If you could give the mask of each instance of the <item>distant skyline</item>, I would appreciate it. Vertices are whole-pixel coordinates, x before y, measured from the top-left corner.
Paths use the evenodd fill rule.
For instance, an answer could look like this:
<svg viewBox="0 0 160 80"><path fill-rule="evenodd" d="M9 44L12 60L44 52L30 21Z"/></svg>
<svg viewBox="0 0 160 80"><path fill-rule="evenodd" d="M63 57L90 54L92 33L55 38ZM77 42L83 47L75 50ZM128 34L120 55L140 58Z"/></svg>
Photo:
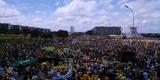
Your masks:
<svg viewBox="0 0 160 80"><path fill-rule="evenodd" d="M129 32L129 28L132 24L132 15L130 11L126 8L125 9L124 5L127 5L133 9L135 13L135 24L138 28L138 32L143 33L160 33L160 9L159 4L160 6L160 0L0 0L0 22L5 23L9 23L13 24L31 26L51 29L52 31L56 31L60 29L66 30L70 31L70 26L74 26L75 30L75 31L79 32L80 31L84 32L96 26L120 26L123 28L123 32Z"/></svg>

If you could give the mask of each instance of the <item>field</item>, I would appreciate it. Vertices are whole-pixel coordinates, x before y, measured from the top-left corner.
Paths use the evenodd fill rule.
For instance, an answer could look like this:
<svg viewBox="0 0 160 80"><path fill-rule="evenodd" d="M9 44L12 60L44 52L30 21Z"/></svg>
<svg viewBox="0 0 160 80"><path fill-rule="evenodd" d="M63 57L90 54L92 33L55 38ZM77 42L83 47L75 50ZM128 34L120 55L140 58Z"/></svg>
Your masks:
<svg viewBox="0 0 160 80"><path fill-rule="evenodd" d="M0 40L12 39L25 38L30 38L30 36L28 36L30 35L26 36L22 34L0 34Z"/></svg>

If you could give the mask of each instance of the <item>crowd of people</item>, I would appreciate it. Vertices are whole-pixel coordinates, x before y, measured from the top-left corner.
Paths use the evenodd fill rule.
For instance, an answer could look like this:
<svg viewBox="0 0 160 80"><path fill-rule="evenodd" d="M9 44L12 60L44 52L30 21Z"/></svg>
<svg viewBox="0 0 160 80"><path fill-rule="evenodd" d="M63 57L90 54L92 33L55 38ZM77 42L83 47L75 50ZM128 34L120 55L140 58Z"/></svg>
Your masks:
<svg viewBox="0 0 160 80"><path fill-rule="evenodd" d="M60 78L58 79L67 80L156 80L160 79L160 43L152 42L142 41L138 39L136 40L120 39L110 39L105 37L95 36L80 36L76 37L71 37L60 39L62 38L50 39L19 39L1 40L0 43L0 79L5 80L48 80L53 80L55 74L58 74ZM48 58L52 58L48 60L47 59L34 62L26 65L21 64L17 66L12 66L7 63L12 62L18 60L22 60L33 59L35 58L41 59ZM68 64L72 64L72 73L69 74L72 76L62 76L67 74L68 70L63 68L58 69L54 69L54 67L59 65L63 66Z"/></svg>

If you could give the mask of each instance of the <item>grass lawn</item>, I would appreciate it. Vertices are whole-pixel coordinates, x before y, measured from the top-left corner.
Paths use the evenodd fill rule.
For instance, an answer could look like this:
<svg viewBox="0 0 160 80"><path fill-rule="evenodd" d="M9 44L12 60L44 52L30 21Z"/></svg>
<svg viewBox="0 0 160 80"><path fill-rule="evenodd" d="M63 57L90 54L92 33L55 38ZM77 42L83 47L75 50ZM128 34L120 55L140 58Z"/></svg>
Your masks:
<svg viewBox="0 0 160 80"><path fill-rule="evenodd" d="M25 36L22 34L0 34L0 40L15 39L22 38L31 38L29 36Z"/></svg>

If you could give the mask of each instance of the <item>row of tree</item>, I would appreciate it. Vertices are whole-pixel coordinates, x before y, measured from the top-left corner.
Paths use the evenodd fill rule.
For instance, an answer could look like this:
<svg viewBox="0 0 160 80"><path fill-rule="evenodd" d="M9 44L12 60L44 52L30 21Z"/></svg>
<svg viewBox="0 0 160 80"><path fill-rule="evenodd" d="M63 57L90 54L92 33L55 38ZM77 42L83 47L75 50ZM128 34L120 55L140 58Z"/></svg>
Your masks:
<svg viewBox="0 0 160 80"><path fill-rule="evenodd" d="M31 37L39 37L46 38L61 37L67 37L68 36L68 32L63 30L61 30L54 32L50 31L50 29L46 29L33 27L24 26L18 25L13 25L5 23L0 23L0 34L1 34L5 37L7 35L11 36L14 35L19 36L20 35L26 37L30 36Z"/></svg>
<svg viewBox="0 0 160 80"><path fill-rule="evenodd" d="M36 37L47 38L60 37L67 37L69 35L68 32L68 31L61 30L54 32L50 31L48 32L44 32L40 30L36 29L32 30L26 29L19 31L15 29L11 29L9 30L6 28L4 28L0 27L0 34L4 34L5 37L5 33L7 35L14 35L12 34L16 35L23 34L25 38L26 37L28 36L32 37Z"/></svg>
<svg viewBox="0 0 160 80"><path fill-rule="evenodd" d="M141 34L145 37L149 37L158 38L160 37L160 33L147 33L145 34Z"/></svg>
<svg viewBox="0 0 160 80"><path fill-rule="evenodd" d="M61 30L54 32L47 32L49 33L40 32L36 30L31 32L31 37L36 37L49 38L58 37L65 38L69 36L68 31Z"/></svg>

